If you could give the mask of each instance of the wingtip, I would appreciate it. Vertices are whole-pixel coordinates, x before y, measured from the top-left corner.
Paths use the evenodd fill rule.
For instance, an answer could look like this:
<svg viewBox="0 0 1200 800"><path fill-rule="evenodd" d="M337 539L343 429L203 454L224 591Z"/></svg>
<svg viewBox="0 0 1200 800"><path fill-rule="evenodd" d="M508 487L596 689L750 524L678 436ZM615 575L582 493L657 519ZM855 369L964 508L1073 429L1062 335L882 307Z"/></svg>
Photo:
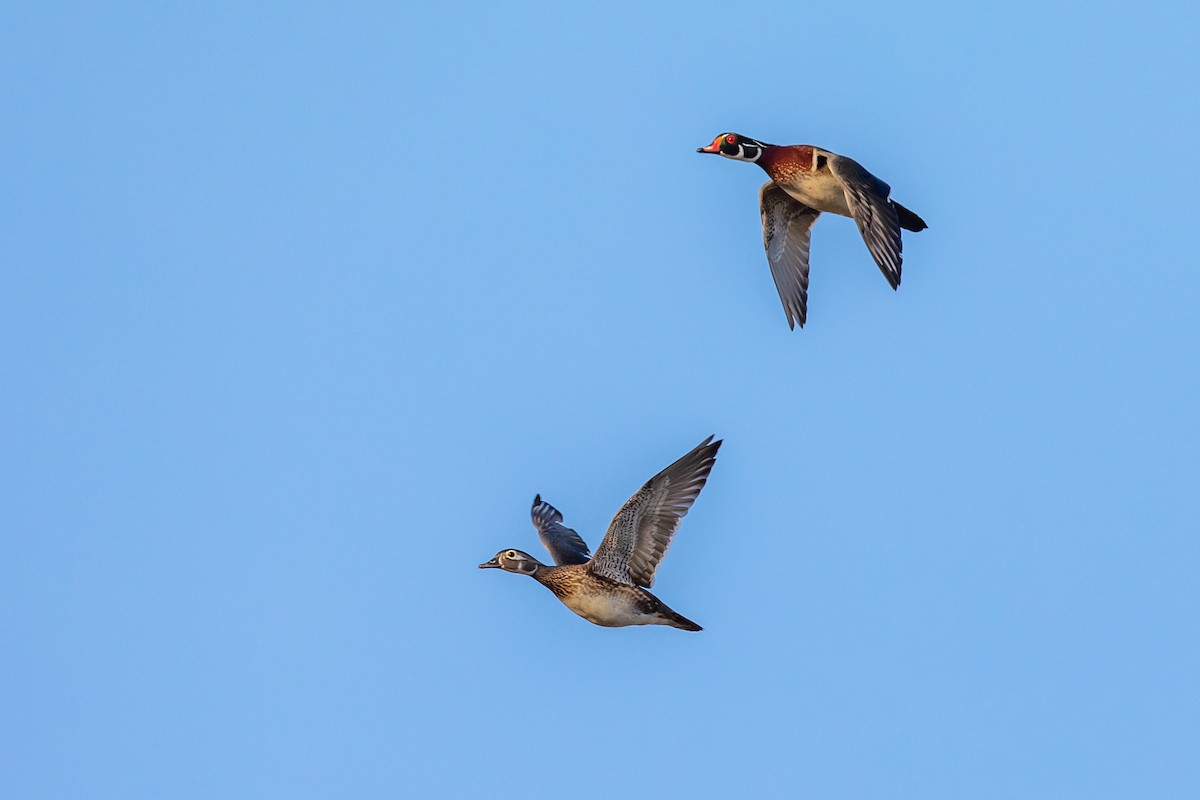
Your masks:
<svg viewBox="0 0 1200 800"><path fill-rule="evenodd" d="M789 325L789 329L793 331L798 327L802 330L806 322L806 308L802 307L795 307L788 305L785 300L784 308L787 320Z"/></svg>
<svg viewBox="0 0 1200 800"><path fill-rule="evenodd" d="M699 457L702 461L708 463L711 470L711 464L714 464L719 450L724 440L715 438L715 434L710 436L693 449L692 453Z"/></svg>

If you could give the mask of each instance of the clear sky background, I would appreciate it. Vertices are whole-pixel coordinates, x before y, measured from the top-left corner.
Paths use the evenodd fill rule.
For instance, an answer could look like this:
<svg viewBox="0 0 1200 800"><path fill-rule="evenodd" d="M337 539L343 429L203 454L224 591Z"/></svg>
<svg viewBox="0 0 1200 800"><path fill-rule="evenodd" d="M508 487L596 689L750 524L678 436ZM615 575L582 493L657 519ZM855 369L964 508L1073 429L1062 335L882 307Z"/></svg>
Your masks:
<svg viewBox="0 0 1200 800"><path fill-rule="evenodd" d="M172 7L9 3L0 14L0 258L0 721L0 795L15 798L467 797L1194 798L1200 795L1200 548L1196 506L1200 467L1200 262L1195 249L1200 12L1190 3L609 3L593 7L513 2ZM595 547L615 510L645 480L711 433L727 439L708 483L659 571L655 592L706 631L591 626L526 577L475 568L504 546L542 555L527 510L538 491ZM777 143L813 143L860 160L931 226L905 238L904 285L890 292L849 219L824 216L814 228L808 328L789 332L761 248L756 167L694 153L726 129Z"/></svg>

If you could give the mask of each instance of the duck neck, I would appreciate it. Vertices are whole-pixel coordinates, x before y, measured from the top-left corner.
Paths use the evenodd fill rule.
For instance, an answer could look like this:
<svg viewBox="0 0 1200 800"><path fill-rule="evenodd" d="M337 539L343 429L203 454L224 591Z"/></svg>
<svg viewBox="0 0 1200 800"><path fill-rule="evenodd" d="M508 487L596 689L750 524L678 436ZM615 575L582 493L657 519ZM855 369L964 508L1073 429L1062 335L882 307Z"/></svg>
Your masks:
<svg viewBox="0 0 1200 800"><path fill-rule="evenodd" d="M563 575L560 568L550 567L539 564L538 570L530 574L534 579L549 589L557 596L561 598L567 596L569 589L568 582L563 580Z"/></svg>

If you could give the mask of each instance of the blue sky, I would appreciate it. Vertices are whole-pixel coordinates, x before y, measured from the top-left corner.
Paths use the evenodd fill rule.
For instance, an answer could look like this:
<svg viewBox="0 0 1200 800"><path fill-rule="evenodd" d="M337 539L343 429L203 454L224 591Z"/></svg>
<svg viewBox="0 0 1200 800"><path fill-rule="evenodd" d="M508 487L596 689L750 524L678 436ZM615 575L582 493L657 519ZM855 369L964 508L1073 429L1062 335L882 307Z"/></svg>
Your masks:
<svg viewBox="0 0 1200 800"><path fill-rule="evenodd" d="M10 5L0 12L0 88L7 111L0 168L0 436L0 634L0 794L17 798L556 796L930 798L1195 797L1200 790L1197 492L1200 440L1194 189L1200 177L1195 4L698 4L683 5L442 4L136 6ZM595 547L615 509L646 479L711 433L726 439L711 478L659 570L655 593L706 631L589 626L529 579L475 568L504 546L541 554L527 509L538 491ZM761 250L756 168L694 153L722 130L851 154L931 226L905 239L904 285L891 293L849 220L825 216L814 228L808 327L789 332Z"/></svg>

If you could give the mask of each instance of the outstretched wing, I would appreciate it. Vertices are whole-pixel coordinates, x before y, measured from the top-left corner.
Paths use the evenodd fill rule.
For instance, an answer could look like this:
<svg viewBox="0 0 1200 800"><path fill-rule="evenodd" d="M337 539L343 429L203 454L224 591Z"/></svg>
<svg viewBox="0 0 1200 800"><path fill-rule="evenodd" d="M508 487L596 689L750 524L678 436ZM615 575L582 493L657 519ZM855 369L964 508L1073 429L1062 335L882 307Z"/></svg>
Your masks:
<svg viewBox="0 0 1200 800"><path fill-rule="evenodd" d="M563 525L561 513L548 503L542 501L539 494L534 499L531 514L532 521L543 544L557 565L580 564L586 563L590 557L587 545L577 532Z"/></svg>
<svg viewBox="0 0 1200 800"><path fill-rule="evenodd" d="M618 582L646 587L652 586L656 568L666 552L679 525L705 484L722 441L713 442L711 436L690 452L649 480L617 513L589 565L594 573Z"/></svg>
<svg viewBox="0 0 1200 800"><path fill-rule="evenodd" d="M806 319L806 307L809 278L809 260L811 229L820 212L801 203L790 196L773 181L769 181L760 188L760 208L762 217L764 246L771 271L791 329L798 325L803 326Z"/></svg>
<svg viewBox="0 0 1200 800"><path fill-rule="evenodd" d="M876 177L856 162L846 157L830 155L829 168L842 185L849 209L872 256L894 290L901 282L902 244L898 215L889 198L890 186Z"/></svg>

